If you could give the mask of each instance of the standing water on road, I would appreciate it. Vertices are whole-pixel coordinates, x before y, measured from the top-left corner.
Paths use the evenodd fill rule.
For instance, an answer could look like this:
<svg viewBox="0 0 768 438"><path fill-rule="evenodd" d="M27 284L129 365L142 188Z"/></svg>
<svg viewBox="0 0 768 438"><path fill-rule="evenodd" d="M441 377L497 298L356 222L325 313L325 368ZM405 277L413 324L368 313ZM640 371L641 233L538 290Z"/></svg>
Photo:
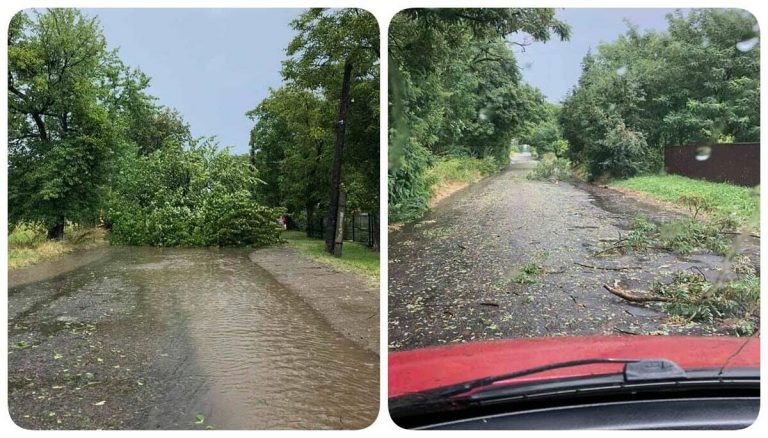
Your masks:
<svg viewBox="0 0 768 438"><path fill-rule="evenodd" d="M26 428L134 428L231 429L254 428L362 428L372 423L378 412L378 356L359 348L335 331L301 299L275 281L270 274L249 260L247 250L128 248L105 248L98 260L52 278L24 278L24 284L11 282L9 293L9 409L14 422Z"/></svg>

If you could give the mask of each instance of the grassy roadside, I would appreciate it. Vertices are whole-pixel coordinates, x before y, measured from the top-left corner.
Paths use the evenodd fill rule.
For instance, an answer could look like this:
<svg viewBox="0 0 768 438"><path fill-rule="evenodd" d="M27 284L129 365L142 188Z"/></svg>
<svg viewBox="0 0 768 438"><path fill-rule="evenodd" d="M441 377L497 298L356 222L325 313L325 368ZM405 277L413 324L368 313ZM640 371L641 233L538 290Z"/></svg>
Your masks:
<svg viewBox="0 0 768 438"><path fill-rule="evenodd" d="M431 191L431 196L427 203L432 208L438 202L456 191L468 185L475 183L484 177L495 173L498 169L498 164L492 158L480 159L469 157L454 157L450 158L441 158L431 167L426 171L426 179Z"/></svg>
<svg viewBox="0 0 768 438"><path fill-rule="evenodd" d="M673 203L680 205L681 196L701 198L713 213L733 215L737 217L739 221L757 229L759 225L759 188L742 187L725 183L718 183L692 179L676 175L666 175L662 176L641 176L610 183L615 187L628 189L634 191L645 193L658 200Z"/></svg>
<svg viewBox="0 0 768 438"><path fill-rule="evenodd" d="M320 239L308 238L304 232L298 231L285 231L281 233L281 237L287 241L289 246L296 249L305 255L319 262L340 270L345 271L352 272L363 275L371 281L378 284L380 276L379 269L380 252L372 250L361 244L350 242L345 242L343 248L343 253L342 258L337 258L329 254L324 251L324 241Z"/></svg>
<svg viewBox="0 0 768 438"><path fill-rule="evenodd" d="M46 239L45 230L31 225L22 225L15 228L8 236L8 269L11 270L38 263L77 250L90 248L104 244L105 231L100 228L84 228L65 232L64 240L52 241Z"/></svg>

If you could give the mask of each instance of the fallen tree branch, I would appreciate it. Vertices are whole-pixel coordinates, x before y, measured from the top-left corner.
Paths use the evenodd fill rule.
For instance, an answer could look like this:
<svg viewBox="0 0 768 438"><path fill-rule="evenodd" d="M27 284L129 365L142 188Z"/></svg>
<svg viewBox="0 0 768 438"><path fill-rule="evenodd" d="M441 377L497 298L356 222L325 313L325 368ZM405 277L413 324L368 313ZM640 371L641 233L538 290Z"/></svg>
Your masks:
<svg viewBox="0 0 768 438"><path fill-rule="evenodd" d="M760 235L756 233L752 232L746 233L748 232L737 232L739 231L734 232L724 231L720 231L719 234L728 235L747 235L756 238L760 239Z"/></svg>
<svg viewBox="0 0 768 438"><path fill-rule="evenodd" d="M623 329L616 327L614 327L614 330L620 333L631 335L639 335L640 333L628 330Z"/></svg>
<svg viewBox="0 0 768 438"><path fill-rule="evenodd" d="M583 267L603 270L620 271L623 270L642 269L638 266L623 266L616 267L600 266L596 266L582 263L578 262L574 262L574 264Z"/></svg>
<svg viewBox="0 0 768 438"><path fill-rule="evenodd" d="M610 286L607 284L603 284L603 287L611 293L625 300L632 302L640 303L647 302L668 302L672 300L667 297L656 296L648 295L636 295L635 293L621 289L616 286Z"/></svg>

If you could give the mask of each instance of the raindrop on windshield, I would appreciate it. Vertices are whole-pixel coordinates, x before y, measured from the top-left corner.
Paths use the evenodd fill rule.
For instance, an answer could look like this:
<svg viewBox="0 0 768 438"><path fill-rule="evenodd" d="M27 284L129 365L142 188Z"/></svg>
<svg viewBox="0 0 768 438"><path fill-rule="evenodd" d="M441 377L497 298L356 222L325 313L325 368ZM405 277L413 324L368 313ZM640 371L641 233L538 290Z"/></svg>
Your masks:
<svg viewBox="0 0 768 438"><path fill-rule="evenodd" d="M619 67L616 71L616 74L620 76L623 76L627 71L627 67L625 66L621 66L623 67Z"/></svg>
<svg viewBox="0 0 768 438"><path fill-rule="evenodd" d="M487 110L484 108L478 112L478 118L481 120L486 120L487 118Z"/></svg>
<svg viewBox="0 0 768 438"><path fill-rule="evenodd" d="M747 52L751 50L756 46L759 41L759 37L754 37L737 43L736 46L739 51L743 52Z"/></svg>
<svg viewBox="0 0 768 438"><path fill-rule="evenodd" d="M702 38L701 46L702 48L706 48L710 46L710 40L706 36Z"/></svg>
<svg viewBox="0 0 768 438"><path fill-rule="evenodd" d="M705 161L710 158L711 154L711 147L705 146L696 149L696 154L695 159L698 161Z"/></svg>

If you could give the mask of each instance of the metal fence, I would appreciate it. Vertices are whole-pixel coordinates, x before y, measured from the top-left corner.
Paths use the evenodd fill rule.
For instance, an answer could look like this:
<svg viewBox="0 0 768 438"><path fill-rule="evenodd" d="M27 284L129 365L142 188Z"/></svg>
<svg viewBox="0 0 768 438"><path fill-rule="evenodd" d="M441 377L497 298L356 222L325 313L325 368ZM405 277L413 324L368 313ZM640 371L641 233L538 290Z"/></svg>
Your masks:
<svg viewBox="0 0 768 438"><path fill-rule="evenodd" d="M378 215L374 213L366 212L349 212L345 215L344 222L344 240L358 242L370 247L375 246L375 229L379 226ZM322 239L325 231L325 217L320 217L307 224L307 228L309 236Z"/></svg>
<svg viewBox="0 0 768 438"><path fill-rule="evenodd" d="M760 143L736 143L732 144L690 145L665 148L665 169L667 173L679 175L716 182L725 182L745 186L755 186L760 184Z"/></svg>

